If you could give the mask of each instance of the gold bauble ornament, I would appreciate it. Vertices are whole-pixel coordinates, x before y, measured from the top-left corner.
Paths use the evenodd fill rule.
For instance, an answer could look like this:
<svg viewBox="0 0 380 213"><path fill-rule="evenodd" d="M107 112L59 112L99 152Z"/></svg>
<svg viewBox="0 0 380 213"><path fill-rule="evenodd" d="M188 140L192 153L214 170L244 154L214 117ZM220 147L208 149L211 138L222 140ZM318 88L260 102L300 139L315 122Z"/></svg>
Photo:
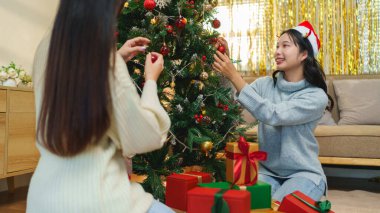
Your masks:
<svg viewBox="0 0 380 213"><path fill-rule="evenodd" d="M176 84L175 83L173 80L170 84L171 87L174 88Z"/></svg>
<svg viewBox="0 0 380 213"><path fill-rule="evenodd" d="M191 64L190 63L189 70L191 72L193 72L194 71L196 67L196 63L195 62Z"/></svg>
<svg viewBox="0 0 380 213"><path fill-rule="evenodd" d="M203 90L205 86L203 82L198 80L193 80L192 79L191 84L193 87L198 88L199 91L202 91Z"/></svg>
<svg viewBox="0 0 380 213"><path fill-rule="evenodd" d="M160 101L162 105L165 109L166 111L170 112L172 110L171 105L171 103L169 101L165 100L161 99L163 100L160 100Z"/></svg>
<svg viewBox="0 0 380 213"><path fill-rule="evenodd" d="M135 70L134 68L134 73L138 75L141 75L141 70L137 68Z"/></svg>
<svg viewBox="0 0 380 213"><path fill-rule="evenodd" d="M213 147L213 143L210 141L204 141L206 142L202 142L200 145L200 148L201 152L205 153L206 156L208 156L210 151L211 151Z"/></svg>
<svg viewBox="0 0 380 213"><path fill-rule="evenodd" d="M203 82L199 81L198 86L199 91L202 91L203 90L205 86Z"/></svg>
<svg viewBox="0 0 380 213"><path fill-rule="evenodd" d="M172 100L173 100L175 95L175 91L174 89L170 87L165 87L167 88L164 88L162 93L164 94L167 99L171 101Z"/></svg>
<svg viewBox="0 0 380 213"><path fill-rule="evenodd" d="M157 23L157 18L155 17L151 19L150 22L152 25L156 25Z"/></svg>
<svg viewBox="0 0 380 213"><path fill-rule="evenodd" d="M211 0L207 1L209 2L211 6L216 7L218 4L218 0Z"/></svg>
<svg viewBox="0 0 380 213"><path fill-rule="evenodd" d="M207 5L204 5L204 10L207 11L211 11L213 8L213 6L209 4L205 4Z"/></svg>
<svg viewBox="0 0 380 213"><path fill-rule="evenodd" d="M205 109L201 111L202 113L202 115L206 115L206 110Z"/></svg>
<svg viewBox="0 0 380 213"><path fill-rule="evenodd" d="M129 4L130 3L126 2L124 4L124 8L128 8Z"/></svg>
<svg viewBox="0 0 380 213"><path fill-rule="evenodd" d="M209 76L207 72L203 71L200 75L200 79L203 80L207 80Z"/></svg>

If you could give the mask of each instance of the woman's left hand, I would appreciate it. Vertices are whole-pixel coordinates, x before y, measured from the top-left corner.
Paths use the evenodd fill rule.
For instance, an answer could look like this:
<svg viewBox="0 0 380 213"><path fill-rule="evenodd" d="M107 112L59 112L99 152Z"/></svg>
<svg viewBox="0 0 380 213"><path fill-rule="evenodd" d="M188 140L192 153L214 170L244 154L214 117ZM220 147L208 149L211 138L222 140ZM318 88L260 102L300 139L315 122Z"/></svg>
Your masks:
<svg viewBox="0 0 380 213"><path fill-rule="evenodd" d="M212 65L213 68L217 71L221 73L230 80L236 89L237 92L240 92L247 83L246 83L237 70L232 63L227 55L222 53L218 51L217 50L214 56L215 61Z"/></svg>
<svg viewBox="0 0 380 213"><path fill-rule="evenodd" d="M123 45L118 51L126 62L130 60L138 54L140 53L144 53L147 45L150 43L150 40L144 37L137 37L126 41Z"/></svg>
<svg viewBox="0 0 380 213"><path fill-rule="evenodd" d="M215 55L214 53L214 58L215 60L212 66L214 69L221 73L230 80L236 75L238 75L240 76L238 72L232 63L227 55L228 54L222 54L222 53L218 51L217 50Z"/></svg>

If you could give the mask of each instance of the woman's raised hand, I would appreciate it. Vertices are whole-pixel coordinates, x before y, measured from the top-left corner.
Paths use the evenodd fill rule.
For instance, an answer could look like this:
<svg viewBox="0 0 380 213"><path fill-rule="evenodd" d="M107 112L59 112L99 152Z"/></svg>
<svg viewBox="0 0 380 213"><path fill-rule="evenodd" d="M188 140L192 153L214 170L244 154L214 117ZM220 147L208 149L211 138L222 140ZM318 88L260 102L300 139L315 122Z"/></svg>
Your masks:
<svg viewBox="0 0 380 213"><path fill-rule="evenodd" d="M144 53L148 44L150 43L150 40L144 37L137 37L126 41L123 45L118 51L123 58L125 62L129 61L130 60L138 54L140 53Z"/></svg>
<svg viewBox="0 0 380 213"><path fill-rule="evenodd" d="M164 62L164 60L162 55L156 52L152 52L147 54L145 62L145 69L144 67L145 73L145 80L152 80L157 81L157 80L161 73L164 67L163 68Z"/></svg>

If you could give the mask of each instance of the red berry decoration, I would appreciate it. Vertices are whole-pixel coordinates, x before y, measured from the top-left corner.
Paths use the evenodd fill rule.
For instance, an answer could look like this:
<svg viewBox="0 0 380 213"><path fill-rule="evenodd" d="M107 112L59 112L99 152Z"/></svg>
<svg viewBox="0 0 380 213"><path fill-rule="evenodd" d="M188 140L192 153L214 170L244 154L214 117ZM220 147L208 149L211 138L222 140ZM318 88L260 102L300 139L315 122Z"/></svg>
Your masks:
<svg viewBox="0 0 380 213"><path fill-rule="evenodd" d="M152 54L151 56L151 60L153 64L158 58L157 56Z"/></svg>
<svg viewBox="0 0 380 213"><path fill-rule="evenodd" d="M173 26L169 25L166 25L165 27L168 34L172 34L173 32Z"/></svg>
<svg viewBox="0 0 380 213"><path fill-rule="evenodd" d="M153 0L145 0L144 3L144 8L151 11L152 10L155 8L156 4L157 3Z"/></svg>
<svg viewBox="0 0 380 213"><path fill-rule="evenodd" d="M207 58L204 54L202 57L202 61L205 62Z"/></svg>
<svg viewBox="0 0 380 213"><path fill-rule="evenodd" d="M212 25L212 27L216 29L220 27L221 23L218 19L214 19L216 20L213 20Z"/></svg>
<svg viewBox="0 0 380 213"><path fill-rule="evenodd" d="M160 53L164 56L168 55L170 51L166 44L163 44L163 45L160 50Z"/></svg>
<svg viewBox="0 0 380 213"><path fill-rule="evenodd" d="M183 17L179 17L176 21L176 25L178 29L182 29L185 28L187 21L187 19Z"/></svg>
<svg viewBox="0 0 380 213"><path fill-rule="evenodd" d="M224 54L226 50L224 46L222 45L221 45L218 47L218 51L222 53L223 54Z"/></svg>
<svg viewBox="0 0 380 213"><path fill-rule="evenodd" d="M188 8L194 8L194 2L195 1L191 0L187 2L188 6Z"/></svg>

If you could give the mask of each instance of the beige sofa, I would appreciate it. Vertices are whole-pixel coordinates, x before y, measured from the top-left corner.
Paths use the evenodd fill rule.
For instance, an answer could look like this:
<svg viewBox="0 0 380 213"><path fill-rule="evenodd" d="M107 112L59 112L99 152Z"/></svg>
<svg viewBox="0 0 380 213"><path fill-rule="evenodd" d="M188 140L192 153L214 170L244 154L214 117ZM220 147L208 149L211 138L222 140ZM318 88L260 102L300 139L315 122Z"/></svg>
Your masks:
<svg viewBox="0 0 380 213"><path fill-rule="evenodd" d="M362 75L358 76L327 76L328 92L334 99L335 105L331 113L327 112L321 120L315 131L315 135L319 143L320 149L320 160L322 164L348 165L363 166L380 166L380 75ZM253 136L257 134L257 129L253 128L247 132L248 136ZM249 83L255 80L258 77L245 77L245 80ZM252 121L248 112L242 112L247 121Z"/></svg>

